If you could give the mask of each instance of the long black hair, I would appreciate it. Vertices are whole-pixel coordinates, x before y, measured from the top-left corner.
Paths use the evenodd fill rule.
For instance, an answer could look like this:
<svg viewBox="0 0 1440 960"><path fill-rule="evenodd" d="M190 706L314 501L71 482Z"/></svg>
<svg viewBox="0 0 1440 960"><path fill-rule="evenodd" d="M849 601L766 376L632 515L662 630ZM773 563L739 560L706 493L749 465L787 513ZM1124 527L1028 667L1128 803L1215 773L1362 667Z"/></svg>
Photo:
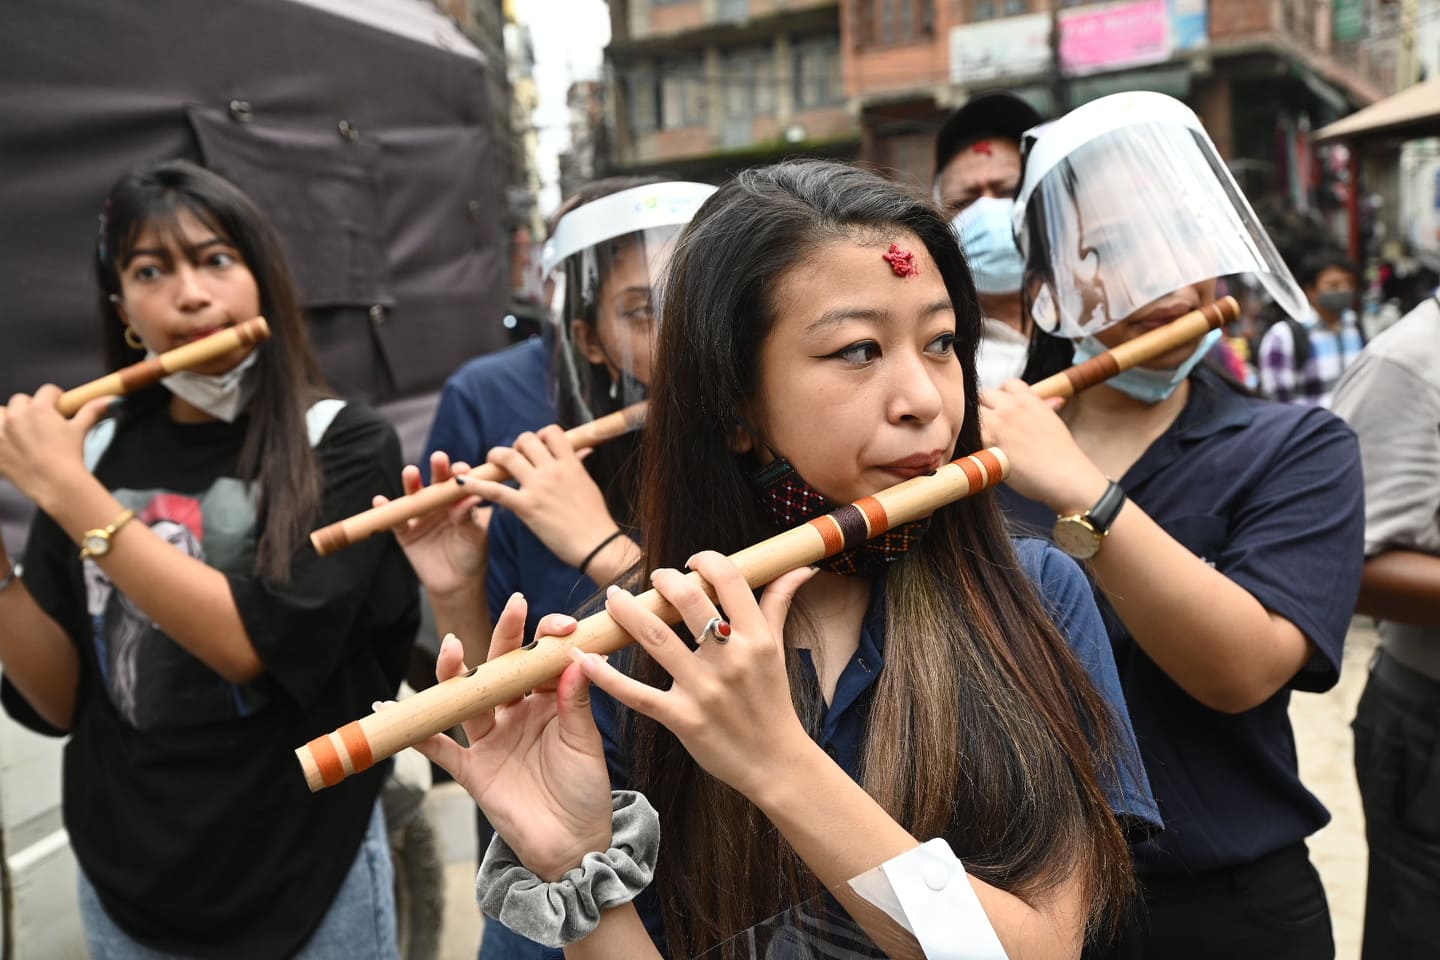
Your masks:
<svg viewBox="0 0 1440 960"><path fill-rule="evenodd" d="M973 875L1029 899L1075 873L1083 879L1092 924L1111 917L1131 885L1128 847L1098 782L1114 765L1114 716L1048 615L1014 553L995 495L985 492L940 509L920 545L889 567L883 581L886 616L885 665L876 683L862 754L861 783L896 820L919 837L946 836ZM809 160L744 171L710 198L683 233L667 273L648 428L645 432L640 516L645 557L639 579L661 566L681 567L699 548L732 552L774 534L746 478L752 458L734 453L731 439L759 388L761 346L780 315L776 299L786 275L834 242L884 243L912 233L923 242L941 273L956 314L956 353L964 373L967 411L956 454L981 447L974 359L983 326L972 279L950 226L928 200L863 169ZM691 956L786 908L815 890L814 879L763 816L741 796L705 774L666 729L638 714L624 713L633 746L632 780L659 810L667 846L656 877L672 956ZM815 627L801 600L787 624L787 660L796 710L813 733L824 706L818 690L800 667L794 647L815 645ZM665 671L632 646L628 668L644 682L666 687Z"/></svg>
<svg viewBox="0 0 1440 960"><path fill-rule="evenodd" d="M330 393L313 354L278 236L263 214L243 192L219 175L187 161L174 159L122 177L111 189L102 214L95 260L103 341L109 368L117 369L141 359L143 354L125 342L125 322L115 301L121 293L120 276L142 232L149 228L178 233L178 216L187 211L235 248L256 281L262 313L267 319L272 335L257 348L254 393L248 408L248 424L237 466L238 479L258 484L260 528L253 570L274 583L288 578L292 554L307 543L306 535L317 519L322 488L319 467L308 438L305 416L311 404ZM140 409L169 395L157 388L134 405Z"/></svg>

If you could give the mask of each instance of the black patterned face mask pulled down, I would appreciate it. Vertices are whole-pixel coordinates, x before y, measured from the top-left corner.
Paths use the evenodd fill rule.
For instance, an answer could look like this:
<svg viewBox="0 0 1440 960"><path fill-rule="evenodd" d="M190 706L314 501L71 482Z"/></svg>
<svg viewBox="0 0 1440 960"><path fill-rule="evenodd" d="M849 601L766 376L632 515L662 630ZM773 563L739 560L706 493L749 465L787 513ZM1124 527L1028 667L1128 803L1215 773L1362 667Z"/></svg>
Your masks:
<svg viewBox="0 0 1440 960"><path fill-rule="evenodd" d="M787 459L778 456L771 463L747 475L762 508L778 529L785 530L836 510L843 505L832 503L802 478ZM881 576L889 564L899 559L922 539L929 527L931 517L927 516L894 528L842 551L818 563L821 569L844 575Z"/></svg>

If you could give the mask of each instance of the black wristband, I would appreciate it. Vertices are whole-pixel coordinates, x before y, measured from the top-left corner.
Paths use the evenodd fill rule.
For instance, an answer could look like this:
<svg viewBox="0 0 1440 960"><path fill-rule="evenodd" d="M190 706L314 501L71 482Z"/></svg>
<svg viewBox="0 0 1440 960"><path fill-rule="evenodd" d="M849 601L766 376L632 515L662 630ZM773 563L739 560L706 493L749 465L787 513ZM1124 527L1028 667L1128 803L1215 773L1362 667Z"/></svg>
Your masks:
<svg viewBox="0 0 1440 960"><path fill-rule="evenodd" d="M1107 533L1117 517L1126 500L1125 490L1117 483L1111 480L1105 491L1093 507L1088 511L1087 515L1095 530L1102 534Z"/></svg>
<svg viewBox="0 0 1440 960"><path fill-rule="evenodd" d="M624 535L622 530L617 529L602 540L584 559L577 568L582 575L585 575L587 568L600 552L616 539Z"/></svg>

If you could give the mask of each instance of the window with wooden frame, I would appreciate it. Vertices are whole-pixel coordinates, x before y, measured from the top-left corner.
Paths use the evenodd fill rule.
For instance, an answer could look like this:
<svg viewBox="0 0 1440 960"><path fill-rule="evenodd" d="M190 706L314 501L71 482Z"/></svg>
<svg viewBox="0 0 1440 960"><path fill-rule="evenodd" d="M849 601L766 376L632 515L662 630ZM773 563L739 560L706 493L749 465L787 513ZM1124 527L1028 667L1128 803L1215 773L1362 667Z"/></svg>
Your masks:
<svg viewBox="0 0 1440 960"><path fill-rule="evenodd" d="M852 35L856 49L894 46L930 40L935 32L935 0L850 0L846 7L850 12Z"/></svg>

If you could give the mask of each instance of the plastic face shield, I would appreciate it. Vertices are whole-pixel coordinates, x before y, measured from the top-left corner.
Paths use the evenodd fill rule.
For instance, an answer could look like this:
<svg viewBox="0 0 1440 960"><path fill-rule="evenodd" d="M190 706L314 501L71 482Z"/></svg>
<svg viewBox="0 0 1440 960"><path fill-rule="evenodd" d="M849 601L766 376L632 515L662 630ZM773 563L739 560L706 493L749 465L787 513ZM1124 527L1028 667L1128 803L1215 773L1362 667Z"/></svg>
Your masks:
<svg viewBox="0 0 1440 960"><path fill-rule="evenodd" d="M544 251L542 263L549 286L549 321L555 345L552 397L563 419L584 422L644 400L652 376L653 350L660 311L660 278L681 230L715 188L698 183L666 182L623 190L580 206L562 217Z"/></svg>
<svg viewBox="0 0 1440 960"><path fill-rule="evenodd" d="M1158 93L1131 92L1098 99L1027 136L1025 173L1016 204L1016 236L1026 264L1023 291L1034 320L1045 331L1072 338L1095 334L1178 289L1224 277L1259 286L1292 317L1303 314L1305 298L1194 113L1178 101Z"/></svg>

